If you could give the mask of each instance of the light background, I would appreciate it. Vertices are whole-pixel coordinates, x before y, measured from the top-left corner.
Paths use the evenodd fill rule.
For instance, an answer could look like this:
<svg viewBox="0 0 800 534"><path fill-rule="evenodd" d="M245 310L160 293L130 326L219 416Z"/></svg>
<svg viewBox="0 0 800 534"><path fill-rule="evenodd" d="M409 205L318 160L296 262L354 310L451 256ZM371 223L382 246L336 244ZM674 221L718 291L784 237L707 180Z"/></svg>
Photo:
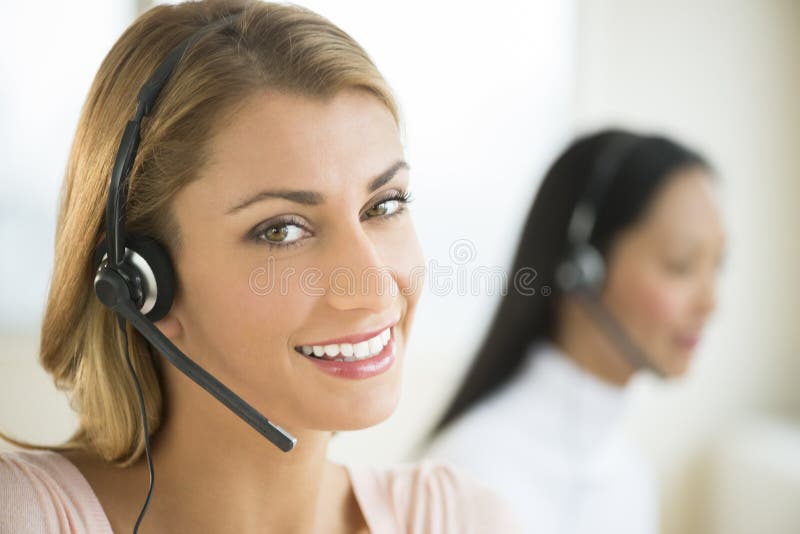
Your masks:
<svg viewBox="0 0 800 534"><path fill-rule="evenodd" d="M611 124L664 132L701 149L718 168L731 246L721 283L720 308L705 337L690 376L665 385L645 376L637 381L629 430L658 468L661 485L664 534L800 532L800 370L798 204L800 196L800 3L790 0L672 1L605 0L462 2L412 2L315 1L302 3L341 25L367 49L398 95L405 122L407 155L412 167L413 212L427 258L452 267L451 244L468 238L478 256L464 267L508 267L524 216L546 164L574 133ZM0 428L39 442L58 442L74 427L75 417L36 362L38 332L51 266L56 203L66 157L82 101L102 57L141 7L132 1L48 1L7 5L0 68L0 177ZM406 459L416 441L442 411L486 328L498 295L438 295L428 290L421 301L407 358L403 399L394 417L372 429L336 436L330 454L338 460L388 463Z"/></svg>

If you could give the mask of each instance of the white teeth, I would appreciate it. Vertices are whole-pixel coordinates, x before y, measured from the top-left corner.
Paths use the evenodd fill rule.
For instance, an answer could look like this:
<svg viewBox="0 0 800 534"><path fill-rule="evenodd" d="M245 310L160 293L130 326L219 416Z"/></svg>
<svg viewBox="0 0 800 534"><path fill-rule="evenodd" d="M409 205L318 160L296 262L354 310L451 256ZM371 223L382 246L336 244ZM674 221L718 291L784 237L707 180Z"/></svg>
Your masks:
<svg viewBox="0 0 800 534"><path fill-rule="evenodd" d="M317 357L337 358L346 361L354 361L358 359L362 359L379 354L391 339L391 333L390 329L386 329L374 337L368 340L353 344L349 343L323 345L304 345L299 347L300 351L307 356L313 355Z"/></svg>
<svg viewBox="0 0 800 534"><path fill-rule="evenodd" d="M383 346L382 340L378 337L369 340L368 343L370 355L376 355L382 350Z"/></svg>
<svg viewBox="0 0 800 534"><path fill-rule="evenodd" d="M368 342L364 341L354 345L354 354L356 358L362 358L368 356L370 351Z"/></svg>

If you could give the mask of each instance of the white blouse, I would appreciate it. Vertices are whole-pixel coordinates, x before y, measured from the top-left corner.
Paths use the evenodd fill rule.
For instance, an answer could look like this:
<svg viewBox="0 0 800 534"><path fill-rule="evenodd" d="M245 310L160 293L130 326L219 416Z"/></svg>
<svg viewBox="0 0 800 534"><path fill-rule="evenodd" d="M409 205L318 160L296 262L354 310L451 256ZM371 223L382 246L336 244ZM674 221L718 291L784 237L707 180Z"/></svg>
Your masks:
<svg viewBox="0 0 800 534"><path fill-rule="evenodd" d="M450 462L471 472L482 481L506 497L529 532L539 534L655 534L658 530L657 498L653 474L648 465L623 432L623 419L628 396L627 389L610 385L585 372L550 342L540 342L532 347L520 370L510 382L449 425L427 449L425 456Z"/></svg>

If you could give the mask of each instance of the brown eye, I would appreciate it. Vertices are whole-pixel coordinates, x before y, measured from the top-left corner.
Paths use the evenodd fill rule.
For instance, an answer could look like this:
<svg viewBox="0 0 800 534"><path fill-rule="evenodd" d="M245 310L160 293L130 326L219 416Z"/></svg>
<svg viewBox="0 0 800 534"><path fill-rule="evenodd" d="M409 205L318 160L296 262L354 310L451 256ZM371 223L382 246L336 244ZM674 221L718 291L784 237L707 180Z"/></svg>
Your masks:
<svg viewBox="0 0 800 534"><path fill-rule="evenodd" d="M258 242L276 246L286 246L298 243L305 237L309 235L308 231L298 224L286 222L280 222L254 231L252 239Z"/></svg>
<svg viewBox="0 0 800 534"><path fill-rule="evenodd" d="M389 215L395 213L399 207L399 202L396 200L388 200L379 203L365 211L365 214L369 217L379 217Z"/></svg>
<svg viewBox="0 0 800 534"><path fill-rule="evenodd" d="M388 197L383 199L364 211L363 218L382 218L387 219L395 215L402 213L405 209L405 205L410 203L413 199L411 195L408 191L403 190L401 191L395 191Z"/></svg>
<svg viewBox="0 0 800 534"><path fill-rule="evenodd" d="M288 226L281 226L279 227L272 227L267 229L264 234L266 240L276 242L281 242L285 240L289 233L287 227Z"/></svg>

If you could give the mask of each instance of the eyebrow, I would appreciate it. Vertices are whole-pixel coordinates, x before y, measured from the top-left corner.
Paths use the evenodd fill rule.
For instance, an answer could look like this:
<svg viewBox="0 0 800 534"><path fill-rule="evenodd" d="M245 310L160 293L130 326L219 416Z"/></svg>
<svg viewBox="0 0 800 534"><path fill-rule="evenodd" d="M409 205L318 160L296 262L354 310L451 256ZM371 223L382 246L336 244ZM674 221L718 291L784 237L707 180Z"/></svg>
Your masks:
<svg viewBox="0 0 800 534"><path fill-rule="evenodd" d="M226 214L233 214L255 203L263 200L277 198L287 200L304 205L315 206L325 202L325 195L314 191L302 190L273 189L260 191L227 210ZM409 168L408 163L403 160L399 160L393 164L386 170L369 182L366 189L368 193L372 193L388 182L393 179L399 170Z"/></svg>

